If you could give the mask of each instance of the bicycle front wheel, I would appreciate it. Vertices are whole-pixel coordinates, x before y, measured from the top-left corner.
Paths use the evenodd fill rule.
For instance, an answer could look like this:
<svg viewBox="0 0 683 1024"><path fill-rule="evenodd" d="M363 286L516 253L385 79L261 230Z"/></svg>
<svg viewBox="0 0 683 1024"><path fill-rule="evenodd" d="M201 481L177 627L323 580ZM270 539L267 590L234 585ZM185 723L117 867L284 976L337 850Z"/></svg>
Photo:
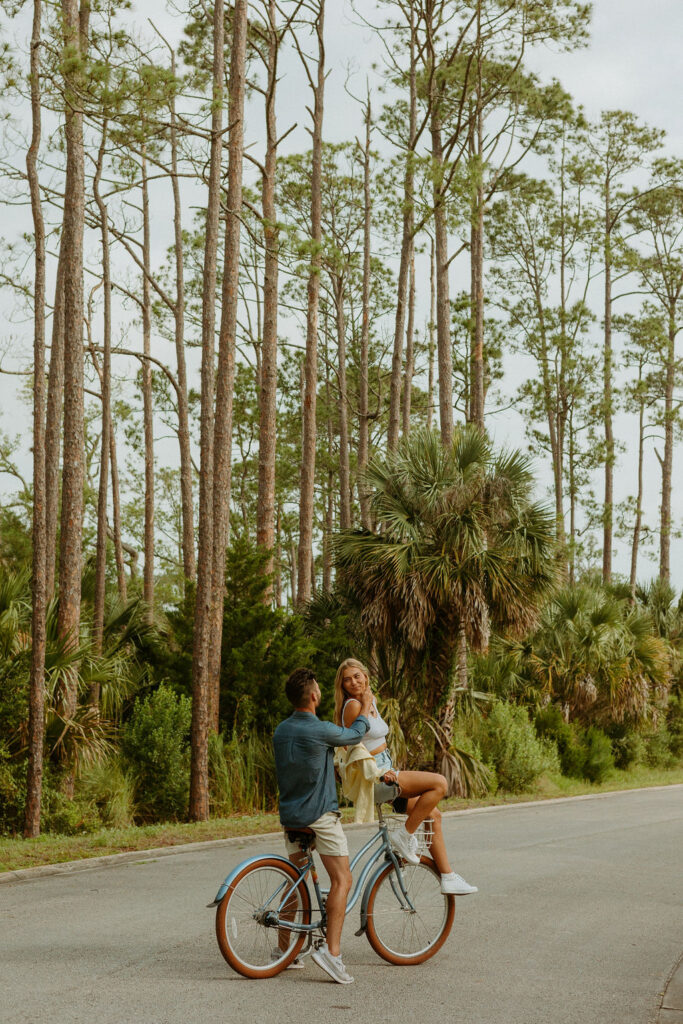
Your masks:
<svg viewBox="0 0 683 1024"><path fill-rule="evenodd" d="M399 883L395 866L389 862L372 886L367 905L367 937L373 949L386 961L395 965L415 965L423 963L439 950L450 933L455 915L455 898L441 893L441 877L430 857L423 857L418 865L404 864L401 869L404 886L413 908L407 907Z"/></svg>
<svg viewBox="0 0 683 1024"><path fill-rule="evenodd" d="M289 891L300 875L294 866L276 858L265 857L246 866L235 878L217 908L216 921L216 934L221 953L232 968L245 977L252 979L265 979L279 974L296 958L305 941L305 934L288 929L284 922L301 925L311 923L311 908L309 891L304 879L288 896Z"/></svg>

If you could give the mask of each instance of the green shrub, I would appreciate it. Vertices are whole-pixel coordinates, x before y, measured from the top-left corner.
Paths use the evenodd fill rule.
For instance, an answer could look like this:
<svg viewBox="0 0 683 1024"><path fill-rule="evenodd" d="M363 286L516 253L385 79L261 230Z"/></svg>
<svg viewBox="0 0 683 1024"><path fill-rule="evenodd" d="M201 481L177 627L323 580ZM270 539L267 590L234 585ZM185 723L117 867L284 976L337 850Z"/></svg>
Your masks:
<svg viewBox="0 0 683 1024"><path fill-rule="evenodd" d="M134 784L132 778L125 773L119 759L114 757L87 766L77 781L77 795L80 799L88 802L96 811L101 824L106 827L123 828L132 825L135 817Z"/></svg>
<svg viewBox="0 0 683 1024"><path fill-rule="evenodd" d="M581 741L581 730L565 721L561 711L556 705L549 705L537 713L535 719L535 726L539 735L555 743L558 752L562 774L573 777L583 778L585 762L585 749Z"/></svg>
<svg viewBox="0 0 683 1024"><path fill-rule="evenodd" d="M644 762L646 758L646 745L642 735L637 731L630 729L621 730L622 735L612 736L611 741L615 767L621 770L627 770Z"/></svg>
<svg viewBox="0 0 683 1024"><path fill-rule="evenodd" d="M460 789L463 795L470 797L477 797L496 793L499 787L496 770L492 762L487 763L483 755L479 738L483 728L483 719L479 710L462 710L454 722L452 745L450 749L456 760L460 774Z"/></svg>
<svg viewBox="0 0 683 1024"><path fill-rule="evenodd" d="M611 741L605 733L596 727L592 726L586 731L583 744L585 751L585 755L583 767L583 776L590 781L596 783L602 782L615 767Z"/></svg>
<svg viewBox="0 0 683 1024"><path fill-rule="evenodd" d="M102 824L96 806L89 800L77 794L72 798L68 797L56 786L44 786L41 807L41 831L68 836L96 831Z"/></svg>
<svg viewBox="0 0 683 1024"><path fill-rule="evenodd" d="M47 761L43 769L41 800L41 832L50 832L62 835L72 835L95 830L102 825L97 808L88 796L77 792L73 799L66 796L63 791L61 774ZM16 760L9 757L6 745L0 742L0 834L21 834L24 824L27 764L26 758Z"/></svg>
<svg viewBox="0 0 683 1024"><path fill-rule="evenodd" d="M566 723L558 706L551 705L536 713L535 724L538 734L552 740L556 743L562 774L595 782L602 781L615 766L611 740L603 731L595 727L591 727L586 731L576 724Z"/></svg>
<svg viewBox="0 0 683 1024"><path fill-rule="evenodd" d="M520 792L528 789L544 771L559 771L559 763L556 746L552 741L539 737L530 720L525 708L502 702L496 702L486 720L480 743L483 759L495 768L498 787L511 792Z"/></svg>
<svg viewBox="0 0 683 1024"><path fill-rule="evenodd" d="M0 834L14 834L22 830L26 795L26 777L27 763L25 757L18 761L13 758L5 741L0 740Z"/></svg>
<svg viewBox="0 0 683 1024"><path fill-rule="evenodd" d="M668 769L675 766L677 759L672 749L672 736L668 729L665 721L661 721L657 729L644 736L645 746L645 762L649 767Z"/></svg>
<svg viewBox="0 0 683 1024"><path fill-rule="evenodd" d="M672 754L676 761L680 760L683 756L683 697L677 693L672 693L669 698L666 715L667 728L670 736L669 746Z"/></svg>
<svg viewBox="0 0 683 1024"><path fill-rule="evenodd" d="M136 699L131 717L121 731L121 750L124 768L133 781L138 815L143 820L176 820L186 814L189 797L189 767L190 761L189 732L191 721L191 703L188 697L178 696L167 686L163 685L145 699Z"/></svg>

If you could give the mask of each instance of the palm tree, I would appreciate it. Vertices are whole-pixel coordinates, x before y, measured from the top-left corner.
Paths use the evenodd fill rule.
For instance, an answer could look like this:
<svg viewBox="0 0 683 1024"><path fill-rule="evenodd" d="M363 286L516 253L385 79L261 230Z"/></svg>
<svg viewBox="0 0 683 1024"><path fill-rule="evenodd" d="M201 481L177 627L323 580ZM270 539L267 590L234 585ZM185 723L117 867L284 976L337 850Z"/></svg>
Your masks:
<svg viewBox="0 0 683 1024"><path fill-rule="evenodd" d="M517 634L527 632L537 624L539 602L556 587L557 571L554 556L554 517L550 510L532 500L533 479L528 459L517 450L494 452L485 434L472 424L455 429L452 443L444 448L438 431L417 430L403 440L397 451L370 462L365 479L375 528L342 532L335 543L339 579L353 594L361 610L361 620L374 644L400 647L404 670L422 690L424 710L438 723L437 742L444 757L452 741L457 694L467 689L467 646L485 651L491 629Z"/></svg>
<svg viewBox="0 0 683 1024"><path fill-rule="evenodd" d="M521 643L506 643L507 651L514 655L521 675L536 684L537 691L561 706L566 720L575 719L587 724L609 725L626 721L636 723L655 718L659 708L665 704L671 677L672 650L668 641L659 635L649 612L641 607L632 607L627 597L622 599L607 590L585 586L570 588L558 594L544 612L539 630L533 637Z"/></svg>

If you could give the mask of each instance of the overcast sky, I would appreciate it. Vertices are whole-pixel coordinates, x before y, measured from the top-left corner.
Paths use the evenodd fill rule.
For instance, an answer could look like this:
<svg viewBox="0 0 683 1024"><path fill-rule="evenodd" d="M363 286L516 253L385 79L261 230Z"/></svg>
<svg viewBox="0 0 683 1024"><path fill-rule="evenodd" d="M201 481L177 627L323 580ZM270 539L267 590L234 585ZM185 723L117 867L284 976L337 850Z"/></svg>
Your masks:
<svg viewBox="0 0 683 1024"><path fill-rule="evenodd" d="M529 62L545 81L556 76L591 118L596 118L602 109L630 109L642 120L667 131L666 151L683 157L682 82L680 48L683 37L683 0L595 0L590 46L573 54L559 54L545 49L535 51ZM328 0L326 19L327 57L331 72L326 89L325 138L335 141L355 136L360 128L358 111L343 87L351 71L350 85L354 92L362 92L373 63L381 59L381 45L369 30L361 25L348 0ZM278 118L281 131L296 121L300 127L287 140L286 150L302 149L308 144L304 129L306 122L304 84L294 64L284 63L284 78L278 94ZM23 430L27 437L31 418L16 400L17 377L0 376L0 430L12 433ZM137 0L129 17L151 34L146 18L151 17L173 43L180 37L183 19L167 13L163 0ZM0 345L11 334L29 351L29 335L25 325L7 323L12 305L7 295L0 294L0 310L5 311L5 324L0 330ZM498 419L493 426L497 440L524 444L520 421L512 414ZM660 477L651 454L647 480L649 518L654 525L659 499ZM675 541L672 550L672 574L677 587L683 586L683 542ZM0 233L8 242L22 227L19 213L3 215ZM247 133L258 149L262 136L260 111L254 109L248 118ZM29 25L29 4L9 31L13 36L26 31ZM0 502L15 488L12 479L0 474ZM627 549L623 544L617 545L618 569L627 572ZM680 489L674 482L674 514L677 526L681 519ZM679 445L673 480L681 479L683 451ZM157 232L156 247L160 256L169 240ZM641 575L653 574L657 563L643 561ZM623 436L630 446L633 439L629 424L623 423ZM158 214L168 228L167 209L158 209ZM27 444L23 467L30 473ZM365 0L363 11L370 12L374 5ZM5 355L4 365L13 365Z"/></svg>

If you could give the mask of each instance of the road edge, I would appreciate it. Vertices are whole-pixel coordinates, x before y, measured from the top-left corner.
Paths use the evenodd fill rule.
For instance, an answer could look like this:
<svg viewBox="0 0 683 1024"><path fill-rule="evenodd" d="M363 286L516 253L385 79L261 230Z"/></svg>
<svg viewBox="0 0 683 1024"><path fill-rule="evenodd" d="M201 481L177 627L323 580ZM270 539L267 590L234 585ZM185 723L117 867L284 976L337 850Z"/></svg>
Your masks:
<svg viewBox="0 0 683 1024"><path fill-rule="evenodd" d="M665 983L664 988L658 998L654 1020L656 1024L681 1024L683 1020L683 1001L678 996L679 1006L672 1005L668 998L669 990L675 987L678 992L683 992L683 953L670 971Z"/></svg>
<svg viewBox="0 0 683 1024"><path fill-rule="evenodd" d="M131 863L146 863L162 857L244 843L254 839L280 838L281 832L252 833L238 836L126 852L95 857L86 857L75 860L0 872L0 885L27 882L54 875L75 873L80 871ZM621 795L683 788L683 783L672 784L562 797L497 804L442 812L445 818L497 812L533 806L544 806L575 801L598 800ZM356 830L371 827L367 824L348 823L343 827L347 830Z"/></svg>

